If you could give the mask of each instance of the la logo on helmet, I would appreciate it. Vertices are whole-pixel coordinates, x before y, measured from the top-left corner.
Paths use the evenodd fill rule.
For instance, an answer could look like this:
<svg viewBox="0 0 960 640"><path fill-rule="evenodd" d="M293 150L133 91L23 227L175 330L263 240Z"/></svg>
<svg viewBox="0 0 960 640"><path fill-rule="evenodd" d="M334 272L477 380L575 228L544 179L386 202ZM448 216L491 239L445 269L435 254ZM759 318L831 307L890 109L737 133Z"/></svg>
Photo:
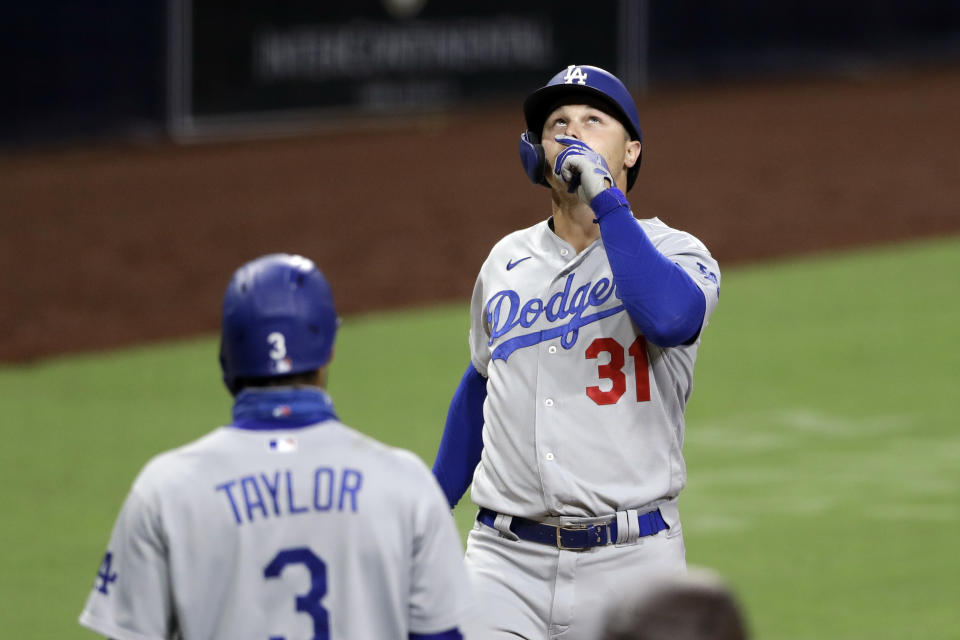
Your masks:
<svg viewBox="0 0 960 640"><path fill-rule="evenodd" d="M575 82L584 85L587 78L587 74L583 72L579 66L573 65L569 65L563 79L564 79L565 84L571 84Z"/></svg>

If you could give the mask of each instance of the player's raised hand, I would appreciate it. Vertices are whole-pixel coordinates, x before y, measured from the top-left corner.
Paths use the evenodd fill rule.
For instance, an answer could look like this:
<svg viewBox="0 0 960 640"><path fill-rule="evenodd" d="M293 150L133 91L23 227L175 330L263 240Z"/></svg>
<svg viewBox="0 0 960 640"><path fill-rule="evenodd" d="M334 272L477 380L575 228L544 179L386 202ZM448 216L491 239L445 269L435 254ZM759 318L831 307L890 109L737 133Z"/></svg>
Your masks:
<svg viewBox="0 0 960 640"><path fill-rule="evenodd" d="M569 193L577 192L579 199L588 204L600 193L615 184L608 166L602 155L594 151L582 141L572 137L560 135L554 139L565 148L557 155L554 172L558 178L567 184Z"/></svg>

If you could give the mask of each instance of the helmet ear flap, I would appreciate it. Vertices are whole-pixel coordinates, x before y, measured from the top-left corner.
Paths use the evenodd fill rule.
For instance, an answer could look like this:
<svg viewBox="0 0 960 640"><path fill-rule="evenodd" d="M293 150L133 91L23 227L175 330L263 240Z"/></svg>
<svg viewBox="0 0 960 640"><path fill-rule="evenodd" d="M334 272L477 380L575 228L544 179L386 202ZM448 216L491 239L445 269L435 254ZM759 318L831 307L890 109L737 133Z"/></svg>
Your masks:
<svg viewBox="0 0 960 640"><path fill-rule="evenodd" d="M520 157L524 170L532 184L537 184L548 186L545 176L545 152L538 135L531 130L527 130L521 135L519 145L519 151Z"/></svg>

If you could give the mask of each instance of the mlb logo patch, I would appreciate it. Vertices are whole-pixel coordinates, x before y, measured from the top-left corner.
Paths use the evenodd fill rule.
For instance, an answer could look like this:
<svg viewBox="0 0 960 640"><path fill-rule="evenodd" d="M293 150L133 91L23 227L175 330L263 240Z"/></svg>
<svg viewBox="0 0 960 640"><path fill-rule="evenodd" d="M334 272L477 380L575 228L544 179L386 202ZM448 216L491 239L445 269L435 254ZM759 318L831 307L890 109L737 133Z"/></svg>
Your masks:
<svg viewBox="0 0 960 640"><path fill-rule="evenodd" d="M274 451L281 453L297 451L297 440L293 437L284 437L282 438L273 438L269 440L269 448Z"/></svg>

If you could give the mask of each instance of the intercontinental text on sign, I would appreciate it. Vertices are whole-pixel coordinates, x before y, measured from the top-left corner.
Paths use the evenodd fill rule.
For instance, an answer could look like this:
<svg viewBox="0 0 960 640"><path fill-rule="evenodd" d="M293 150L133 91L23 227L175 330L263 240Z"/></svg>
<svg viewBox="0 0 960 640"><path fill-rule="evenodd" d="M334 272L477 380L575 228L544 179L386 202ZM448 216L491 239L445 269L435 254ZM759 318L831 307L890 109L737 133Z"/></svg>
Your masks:
<svg viewBox="0 0 960 640"><path fill-rule="evenodd" d="M262 83L285 81L317 81L384 74L405 74L429 72L478 72L511 69L536 68L549 62L554 52L551 26L530 19L507 17L488 19L467 19L399 26L367 23L321 26L300 26L289 29L264 29L253 35L253 75Z"/></svg>

